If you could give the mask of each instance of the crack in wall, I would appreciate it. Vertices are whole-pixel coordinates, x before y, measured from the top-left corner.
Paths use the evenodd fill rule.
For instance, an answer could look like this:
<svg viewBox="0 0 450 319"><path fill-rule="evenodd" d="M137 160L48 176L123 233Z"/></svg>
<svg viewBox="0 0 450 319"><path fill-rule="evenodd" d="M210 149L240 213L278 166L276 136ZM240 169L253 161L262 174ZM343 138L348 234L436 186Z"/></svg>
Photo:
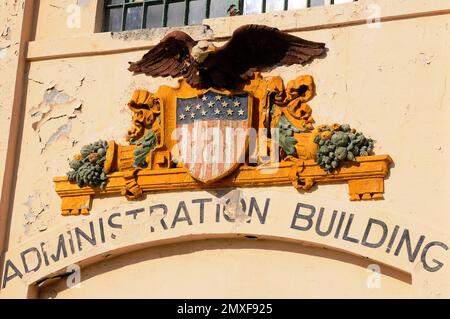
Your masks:
<svg viewBox="0 0 450 319"><path fill-rule="evenodd" d="M27 196L26 201L22 204L28 208L24 213L24 229L25 235L29 235L30 230L32 225L36 223L43 214L49 212L49 205L44 203L39 193L35 193ZM38 230L41 232L45 231L48 227L44 224L38 225Z"/></svg>
<svg viewBox="0 0 450 319"><path fill-rule="evenodd" d="M75 98L71 97L62 90L58 90L55 86L51 86L45 91L42 102L38 106L31 109L30 111L30 115L32 119L32 127L38 134L41 145L41 153L51 144L62 137L69 136L72 128L72 120L76 118L81 112L82 102Z"/></svg>
<svg viewBox="0 0 450 319"><path fill-rule="evenodd" d="M223 212L225 216L234 221L233 226L235 228L239 227L241 224L249 222L252 218L248 215L247 215L242 205L242 201L244 200L243 195L243 191L239 189L234 189L222 195L221 192L216 192L216 200L213 202L223 207Z"/></svg>
<svg viewBox="0 0 450 319"><path fill-rule="evenodd" d="M194 26L168 27L145 29L116 32L111 32L112 39L117 39L126 41L145 40L156 38L161 38L170 32L180 30L185 32L195 39L210 39L214 37L214 33L212 29L207 25L198 25Z"/></svg>

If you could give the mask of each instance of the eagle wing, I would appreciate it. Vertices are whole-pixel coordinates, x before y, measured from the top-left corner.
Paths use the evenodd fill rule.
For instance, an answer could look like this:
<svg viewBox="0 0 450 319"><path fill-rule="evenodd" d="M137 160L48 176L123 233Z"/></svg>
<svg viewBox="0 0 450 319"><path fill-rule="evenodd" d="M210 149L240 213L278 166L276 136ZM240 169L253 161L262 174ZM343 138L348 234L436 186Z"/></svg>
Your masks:
<svg viewBox="0 0 450 319"><path fill-rule="evenodd" d="M191 85L194 85L201 80L198 78L197 65L191 56L190 51L197 43L197 41L193 40L189 35L181 31L173 31L168 34L153 48L142 57L142 59L136 62L129 62L130 65L128 70L136 74L143 73L155 77L159 76L164 77L170 76L175 77L184 76Z"/></svg>
<svg viewBox="0 0 450 319"><path fill-rule="evenodd" d="M261 25L245 25L235 30L230 40L207 59L206 64L210 78L215 85L221 87L228 87L236 84L236 81L241 81L241 75L245 74L253 69L261 69L277 65L281 65L304 64L309 62L315 57L322 55L325 51L325 44L323 43L309 41L280 31L279 29Z"/></svg>

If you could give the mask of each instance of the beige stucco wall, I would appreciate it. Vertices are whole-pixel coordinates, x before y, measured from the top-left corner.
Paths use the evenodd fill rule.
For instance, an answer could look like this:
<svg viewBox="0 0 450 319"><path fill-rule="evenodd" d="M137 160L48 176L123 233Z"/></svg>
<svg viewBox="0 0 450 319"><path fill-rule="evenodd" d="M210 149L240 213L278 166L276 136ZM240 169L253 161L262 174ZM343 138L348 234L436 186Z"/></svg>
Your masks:
<svg viewBox="0 0 450 319"><path fill-rule="evenodd" d="M272 213L275 220L292 214L292 202L307 201L342 206L356 214L360 213L408 224L431 237L447 239L450 226L449 208L450 150L449 114L450 92L450 32L449 27L450 5L444 1L409 0L403 1L380 0L281 13L209 20L203 22L210 27L187 27L187 32L197 39L229 36L238 25L251 22L274 25L310 40L326 42L329 49L326 58L317 60L305 67L297 66L276 68L269 75L281 75L286 82L302 74L311 74L316 81L317 94L310 103L316 123L347 123L376 140L376 154L390 154L395 163L385 184L385 200L374 202L348 202L346 184L320 185L312 194L299 194L289 186L268 190L289 196L290 202L280 203ZM53 188L52 177L64 175L68 168L68 161L81 146L101 138L124 142L131 115L125 104L135 89L142 88L155 92L161 84L175 85L175 80L133 76L126 70L128 61L136 60L164 34L165 30L136 31L122 34L95 33L97 1L91 0L81 7L82 17L80 28L67 28L67 13L64 8L77 1L61 1L60 9L51 5L51 1L41 0L34 41L30 43L28 54L30 66L26 91L25 117L8 244L9 254L34 238L43 238L54 229L81 223L84 217L62 217L59 212L60 200ZM209 239L205 234L200 241L183 241L133 252L131 248L82 269L82 286L77 289L64 289L65 280L41 288L40 297L375 297L450 297L449 262L437 273L427 273L416 263L405 272L397 270L398 264L382 265L381 289L367 289L369 260L351 254L352 248L344 252L271 239ZM158 200L158 195L152 195L139 204L131 204L122 198L94 199L92 214L97 216ZM2 129L11 99L13 83L0 79L6 90L0 93ZM25 280L0 292L1 296L26 297ZM375 26L364 23L374 11L373 3L380 5L381 23ZM0 146L1 156L5 156L3 135ZM16 25L10 30L13 38L20 26ZM7 62L7 71L10 75L15 67ZM0 59L0 69L6 65Z"/></svg>
<svg viewBox="0 0 450 319"><path fill-rule="evenodd" d="M308 247L296 244L262 240L212 239L157 247L120 256L87 268L83 272L83 282L81 288L66 290L66 281L62 280L55 284L41 290L41 298L96 298L100 296L110 298L124 297L151 298L307 298L315 297L330 298L338 296L343 298L378 297L394 298L400 296L409 297L413 296L413 292L405 277L389 268L383 276L381 289L367 289L366 283L370 273L366 270L370 262L344 253ZM115 276L114 287L110 286L112 272ZM146 276L141 274L145 270Z"/></svg>

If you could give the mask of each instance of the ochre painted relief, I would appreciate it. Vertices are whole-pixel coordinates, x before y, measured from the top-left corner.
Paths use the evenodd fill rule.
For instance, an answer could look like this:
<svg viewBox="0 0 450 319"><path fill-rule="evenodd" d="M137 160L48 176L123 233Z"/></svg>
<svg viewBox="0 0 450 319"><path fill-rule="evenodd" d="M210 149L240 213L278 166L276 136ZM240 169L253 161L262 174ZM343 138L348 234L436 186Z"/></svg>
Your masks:
<svg viewBox="0 0 450 319"><path fill-rule="evenodd" d="M131 127L127 133L128 145L121 145L113 141L98 141L83 147L70 163L71 170L66 176L54 178L56 191L62 199L61 211L63 215L89 214L92 198L99 195L122 195L131 200L140 198L145 192L177 191L210 188L292 185L302 192L310 191L315 184L342 182L347 183L350 200L372 200L383 199L385 179L392 161L388 155L373 155L373 140L346 124L316 125L309 104L315 93L314 79L308 75L300 76L286 83L279 77L263 78L259 70L276 65L304 64L325 53L325 44L307 41L265 26L248 25L237 29L230 41L219 49L204 41L197 42L182 32L176 31L169 34L141 60L130 65L130 71L155 76L183 77L176 87L161 86L157 92L135 91L128 105L133 114ZM275 48L271 54L264 51L269 42ZM260 39L251 41L252 47L246 47L244 39Z"/></svg>

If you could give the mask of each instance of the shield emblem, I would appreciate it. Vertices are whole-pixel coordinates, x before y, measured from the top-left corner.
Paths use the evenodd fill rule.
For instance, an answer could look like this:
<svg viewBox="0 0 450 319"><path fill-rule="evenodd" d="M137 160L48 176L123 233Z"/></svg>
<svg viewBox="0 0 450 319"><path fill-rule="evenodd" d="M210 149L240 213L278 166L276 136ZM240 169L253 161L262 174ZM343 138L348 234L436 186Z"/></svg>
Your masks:
<svg viewBox="0 0 450 319"><path fill-rule="evenodd" d="M250 125L251 100L247 93L228 95L213 91L208 91L201 96L190 98L177 98L176 109L177 144L179 152L179 159L192 177L204 183L211 183L231 173L238 167L240 163L244 163L247 146L247 132Z"/></svg>

